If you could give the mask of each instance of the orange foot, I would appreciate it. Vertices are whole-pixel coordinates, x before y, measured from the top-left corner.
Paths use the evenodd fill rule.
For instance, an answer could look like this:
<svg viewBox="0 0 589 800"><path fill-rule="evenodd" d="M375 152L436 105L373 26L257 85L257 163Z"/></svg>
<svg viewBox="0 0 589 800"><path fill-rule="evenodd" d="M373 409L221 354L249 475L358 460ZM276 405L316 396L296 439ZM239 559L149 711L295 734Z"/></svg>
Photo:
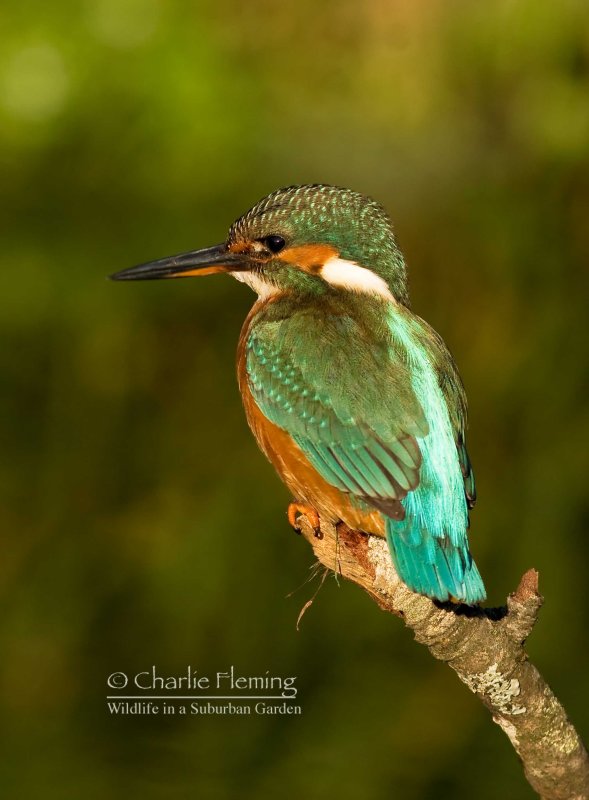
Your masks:
<svg viewBox="0 0 589 800"><path fill-rule="evenodd" d="M320 521L318 513L313 507L295 502L289 503L288 512L288 519L289 523L297 533L301 534L301 529L298 523L298 516L303 515L305 516L313 528L314 534L317 538L322 538L323 536L320 525Z"/></svg>

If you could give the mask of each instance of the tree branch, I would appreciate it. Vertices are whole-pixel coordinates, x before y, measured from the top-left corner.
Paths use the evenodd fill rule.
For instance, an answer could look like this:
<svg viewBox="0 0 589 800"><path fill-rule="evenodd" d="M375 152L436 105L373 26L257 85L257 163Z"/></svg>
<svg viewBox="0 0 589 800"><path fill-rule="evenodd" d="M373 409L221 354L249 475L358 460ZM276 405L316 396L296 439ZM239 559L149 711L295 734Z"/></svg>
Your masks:
<svg viewBox="0 0 589 800"><path fill-rule="evenodd" d="M361 586L383 609L403 618L407 626L413 630L417 641L427 646L434 657L447 663L488 708L494 720L505 732L522 762L527 780L543 800L587 800L589 796L589 758L585 747L562 706L534 665L529 661L523 646L535 623L542 603L538 590L538 573L532 569L524 574L516 591L508 597L506 607L491 609L438 603L411 591L401 582L395 571L384 539L348 529L343 523L336 527L323 524L320 539L304 516L299 521L303 535L310 542L319 561L328 568Z"/></svg>

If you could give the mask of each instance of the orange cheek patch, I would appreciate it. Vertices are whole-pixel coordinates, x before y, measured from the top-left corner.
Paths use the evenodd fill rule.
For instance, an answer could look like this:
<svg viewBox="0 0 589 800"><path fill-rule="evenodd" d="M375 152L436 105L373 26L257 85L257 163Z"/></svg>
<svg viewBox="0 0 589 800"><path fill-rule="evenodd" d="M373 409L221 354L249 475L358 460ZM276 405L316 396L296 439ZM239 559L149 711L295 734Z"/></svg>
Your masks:
<svg viewBox="0 0 589 800"><path fill-rule="evenodd" d="M324 244L312 244L288 248L280 252L278 256L280 260L294 265L306 271L314 274L318 273L326 262L331 258L338 257L339 253L337 249L332 246Z"/></svg>
<svg viewBox="0 0 589 800"><path fill-rule="evenodd" d="M253 248L253 244L249 242L245 241L241 241L229 245L229 251L233 253L249 253Z"/></svg>

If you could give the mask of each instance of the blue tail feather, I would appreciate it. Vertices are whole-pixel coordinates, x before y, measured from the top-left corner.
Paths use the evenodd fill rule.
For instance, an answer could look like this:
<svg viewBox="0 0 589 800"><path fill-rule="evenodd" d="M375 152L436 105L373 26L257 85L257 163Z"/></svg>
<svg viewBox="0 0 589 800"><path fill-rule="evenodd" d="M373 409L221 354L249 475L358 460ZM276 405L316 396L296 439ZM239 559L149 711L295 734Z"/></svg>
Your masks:
<svg viewBox="0 0 589 800"><path fill-rule="evenodd" d="M459 544L454 544L449 537L434 536L416 520L407 515L404 520L398 521L386 517L386 535L392 559L399 576L408 587L414 591L441 601L448 601L451 597L468 604L475 604L484 600L486 595L482 579L469 551L466 535Z"/></svg>

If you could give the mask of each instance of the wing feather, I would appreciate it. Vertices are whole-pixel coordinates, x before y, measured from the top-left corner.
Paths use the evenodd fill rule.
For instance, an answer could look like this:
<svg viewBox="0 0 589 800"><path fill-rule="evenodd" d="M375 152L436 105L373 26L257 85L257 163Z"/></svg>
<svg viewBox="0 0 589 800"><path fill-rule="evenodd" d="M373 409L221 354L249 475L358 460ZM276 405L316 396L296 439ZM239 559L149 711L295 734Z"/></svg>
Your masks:
<svg viewBox="0 0 589 800"><path fill-rule="evenodd" d="M261 411L275 424L290 434L325 480L338 488L397 518L404 513L400 501L419 484L421 453L416 436L427 434L427 426L421 409L411 390L407 366L382 344L368 343L356 324L348 318L328 317L317 324L323 329L320 336L314 330L314 342L321 341L324 349L320 356L310 348L308 336L302 335L296 317L255 326L250 332L246 350L246 367L251 392Z"/></svg>

